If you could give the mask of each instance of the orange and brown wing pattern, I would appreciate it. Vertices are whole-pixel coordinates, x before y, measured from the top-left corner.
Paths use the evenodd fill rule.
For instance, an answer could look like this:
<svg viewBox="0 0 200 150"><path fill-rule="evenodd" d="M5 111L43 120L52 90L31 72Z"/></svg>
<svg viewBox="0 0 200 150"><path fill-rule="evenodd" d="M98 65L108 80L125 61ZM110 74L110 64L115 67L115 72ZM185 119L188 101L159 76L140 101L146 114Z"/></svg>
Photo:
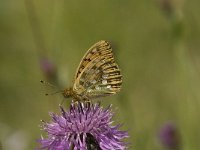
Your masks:
<svg viewBox="0 0 200 150"><path fill-rule="evenodd" d="M112 94L114 94L120 90L122 82L122 76L120 73L119 67L118 66L115 62L110 44L107 42L102 40L93 45L86 53L80 63L75 76L75 80L73 88L73 91L77 93L79 95L87 98L88 99L100 97L105 96Z"/></svg>

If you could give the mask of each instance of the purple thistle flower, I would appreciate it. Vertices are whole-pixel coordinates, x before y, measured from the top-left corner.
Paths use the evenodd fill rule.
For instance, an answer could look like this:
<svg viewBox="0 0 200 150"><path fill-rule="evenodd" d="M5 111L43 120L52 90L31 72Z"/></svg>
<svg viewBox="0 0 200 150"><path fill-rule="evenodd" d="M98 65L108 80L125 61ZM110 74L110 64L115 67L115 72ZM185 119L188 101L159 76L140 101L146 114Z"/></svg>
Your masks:
<svg viewBox="0 0 200 150"><path fill-rule="evenodd" d="M170 16L171 15L174 13L174 8L175 10L174 6L175 8L174 3L174 1L172 0L159 0L161 9L168 15Z"/></svg>
<svg viewBox="0 0 200 150"><path fill-rule="evenodd" d="M111 105L104 109L99 104L81 103L76 104L71 104L70 108L67 112L61 107L60 107L62 115L58 115L53 113L49 113L52 118L52 122L48 123L43 121L43 125L42 126L43 130L47 132L47 138L45 139L43 138L39 141L41 145L40 149L57 150L122 150L127 149L127 144L122 140L127 137L128 137L128 133L125 131L120 131L119 128L121 125L112 126L113 121L112 120L113 114L111 111Z"/></svg>
<svg viewBox="0 0 200 150"><path fill-rule="evenodd" d="M169 149L172 150L179 150L180 148L180 139L178 131L176 127L173 123L169 122L165 124L164 124L162 128L160 129L159 138L161 142L163 145L164 146Z"/></svg>

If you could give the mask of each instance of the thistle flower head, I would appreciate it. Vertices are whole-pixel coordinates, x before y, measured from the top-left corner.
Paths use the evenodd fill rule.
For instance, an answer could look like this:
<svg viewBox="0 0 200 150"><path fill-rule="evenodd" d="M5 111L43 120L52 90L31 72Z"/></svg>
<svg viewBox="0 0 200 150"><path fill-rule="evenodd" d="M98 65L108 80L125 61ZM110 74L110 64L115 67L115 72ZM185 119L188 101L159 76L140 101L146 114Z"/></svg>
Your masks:
<svg viewBox="0 0 200 150"><path fill-rule="evenodd" d="M43 57L40 61L40 67L43 73L47 79L51 80L55 80L56 76L57 76L57 72L56 68L54 64L49 58L45 57Z"/></svg>
<svg viewBox="0 0 200 150"><path fill-rule="evenodd" d="M173 122L169 122L165 124L164 124L160 130L159 135L160 142L167 148L171 150L179 150L180 148L180 139L178 131L175 125L176 124L171 123Z"/></svg>
<svg viewBox="0 0 200 150"><path fill-rule="evenodd" d="M174 9L174 0L159 0L161 8L166 14L171 15L173 13Z"/></svg>
<svg viewBox="0 0 200 150"><path fill-rule="evenodd" d="M128 137L127 131L120 131L119 129L120 125L115 125L117 126L112 125L112 120L113 114L111 111L111 106L109 106L105 109L100 106L100 104L80 103L76 104L71 104L70 108L67 112L62 108L64 107L60 107L61 115L58 115L54 113L49 113L52 118L52 122L48 123L43 121L42 129L47 132L47 138L43 138L39 141L41 145L41 149L56 150L123 150L127 148L127 144L123 142L124 138Z"/></svg>

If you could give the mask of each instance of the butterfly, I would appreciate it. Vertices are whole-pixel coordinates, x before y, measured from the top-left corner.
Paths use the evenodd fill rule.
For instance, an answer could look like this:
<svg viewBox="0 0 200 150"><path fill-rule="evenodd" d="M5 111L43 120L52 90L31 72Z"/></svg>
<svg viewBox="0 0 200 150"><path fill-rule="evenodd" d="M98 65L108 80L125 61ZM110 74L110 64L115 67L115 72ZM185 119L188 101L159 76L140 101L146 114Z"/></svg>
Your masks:
<svg viewBox="0 0 200 150"><path fill-rule="evenodd" d="M65 98L69 98L70 97L75 101L91 101L91 99L96 99L94 98L102 97L114 94L120 91L122 82L122 76L120 72L120 70L114 59L112 50L111 46L107 41L101 40L92 46L86 53L82 59L76 71L76 73L74 79L73 87L67 88L62 93Z"/></svg>

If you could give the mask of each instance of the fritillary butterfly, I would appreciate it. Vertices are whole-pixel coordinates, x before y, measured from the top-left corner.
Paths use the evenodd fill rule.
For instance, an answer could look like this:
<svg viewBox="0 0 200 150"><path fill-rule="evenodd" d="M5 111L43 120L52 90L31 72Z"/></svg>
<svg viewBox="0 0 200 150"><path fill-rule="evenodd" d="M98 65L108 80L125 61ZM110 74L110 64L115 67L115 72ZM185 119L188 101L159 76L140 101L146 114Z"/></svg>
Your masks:
<svg viewBox="0 0 200 150"><path fill-rule="evenodd" d="M89 101L96 98L114 94L120 91L121 86L122 82L122 76L120 73L119 67L118 66L115 62L111 46L107 41L102 40L93 45L86 53L82 59L77 69L75 76L73 87L67 88L63 91L63 96L67 98L71 97L75 101Z"/></svg>

